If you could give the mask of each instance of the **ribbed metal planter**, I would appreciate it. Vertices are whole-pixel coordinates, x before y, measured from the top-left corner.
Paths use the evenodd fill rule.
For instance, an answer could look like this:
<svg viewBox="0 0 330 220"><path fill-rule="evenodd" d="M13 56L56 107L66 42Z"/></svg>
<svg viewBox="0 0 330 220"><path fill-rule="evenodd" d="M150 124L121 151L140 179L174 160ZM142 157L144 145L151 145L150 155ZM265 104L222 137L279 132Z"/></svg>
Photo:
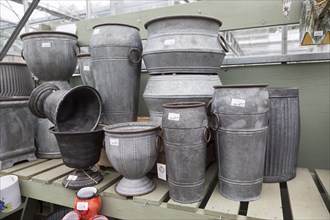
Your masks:
<svg viewBox="0 0 330 220"><path fill-rule="evenodd" d="M74 132L81 131L90 131L96 128L100 119L102 104L101 98L98 92L93 88L89 86L78 86L69 90L61 90L56 86L50 83L44 83L34 89L30 97L29 104L30 109L33 114L40 118L47 118L54 124L57 131L63 131L67 132L70 131Z"/></svg>
<svg viewBox="0 0 330 220"><path fill-rule="evenodd" d="M79 54L78 57L78 67L81 78L84 84L89 86L94 87L94 81L92 73L91 60L90 54Z"/></svg>
<svg viewBox="0 0 330 220"><path fill-rule="evenodd" d="M159 138L160 126L154 123L133 122L121 123L104 127L105 135L105 144L107 157L115 169L125 177L120 181L116 187L116 192L122 195L129 196L142 195L150 192L154 190L156 186L146 175L153 167L156 161L159 150Z"/></svg>
<svg viewBox="0 0 330 220"><path fill-rule="evenodd" d="M227 198L239 201L250 201L258 199L261 195L267 134L269 101L266 85L228 85L224 86L216 86L213 94L211 109L217 122L215 123L217 147L217 153L219 168L218 176L220 185L220 193Z"/></svg>
<svg viewBox="0 0 330 220"><path fill-rule="evenodd" d="M296 88L268 88L270 104L270 118L266 151L264 175L264 182L284 182L296 177L296 168L298 156L300 133L300 121L299 98L299 90Z"/></svg>
<svg viewBox="0 0 330 220"><path fill-rule="evenodd" d="M144 48L143 57L145 63L148 71L151 74L164 73L192 73L203 74L218 73L226 52L228 51L227 46L224 40L219 34L219 30L222 23L217 19L210 17L198 15L176 15L157 18L146 23L145 26L148 32L148 37Z"/></svg>
<svg viewBox="0 0 330 220"><path fill-rule="evenodd" d="M141 67L142 51L142 44L139 33L139 29L132 26L121 24L102 24L94 27L90 43L90 50L92 62L93 75L95 87L101 95L103 102L103 113L101 121L106 124L112 124L122 122L136 121L137 117Z"/></svg>
<svg viewBox="0 0 330 220"><path fill-rule="evenodd" d="M21 38L23 42L23 47L22 56L25 60L30 70L39 80L44 81L66 81L74 72L77 65L77 56L78 52L77 41L77 36L73 34L63 32L51 31L41 31L39 32L33 32L22 34Z"/></svg>
<svg viewBox="0 0 330 220"><path fill-rule="evenodd" d="M191 203L201 201L205 195L205 164L207 139L211 137L210 131L207 127L208 121L205 109L205 103L197 102L178 102L164 104L164 112L162 121L163 137L166 156L166 167L168 176L169 190L170 198L177 202L184 203Z"/></svg>
<svg viewBox="0 0 330 220"><path fill-rule="evenodd" d="M99 159L104 138L104 133L101 127L96 128L94 131L87 131L81 132L77 131L69 132L61 132L55 131L54 127L49 130L55 135L61 153L64 164L69 167L78 169L71 174L63 178L62 184L66 187L72 189L79 189L83 187L94 185L98 184L103 178L101 174L95 171L88 169L97 163Z"/></svg>
<svg viewBox="0 0 330 220"><path fill-rule="evenodd" d="M17 96L29 96L31 93L34 87L33 81L32 79L32 75L29 71L27 65L22 63L6 62L0 62L0 96L4 97Z"/></svg>
<svg viewBox="0 0 330 220"><path fill-rule="evenodd" d="M213 93L213 86L217 85L221 85L220 78L216 75L204 75L184 74L179 75L151 75L147 83L143 96L145 102L149 111L151 121L161 124L162 120L163 110L163 104L167 103L176 102L203 102L207 103L212 97Z"/></svg>
<svg viewBox="0 0 330 220"><path fill-rule="evenodd" d="M28 107L28 101L29 97L0 97L0 170L12 167L15 163L26 160L31 161L36 159L35 154L34 154L36 150L34 146L34 127L36 123L36 118L33 116Z"/></svg>
<svg viewBox="0 0 330 220"><path fill-rule="evenodd" d="M39 158L49 159L56 158L61 158L61 156L59 148L55 137L51 132L50 134L49 129L55 125L52 123L47 119L38 119L35 129L35 138L36 156Z"/></svg>

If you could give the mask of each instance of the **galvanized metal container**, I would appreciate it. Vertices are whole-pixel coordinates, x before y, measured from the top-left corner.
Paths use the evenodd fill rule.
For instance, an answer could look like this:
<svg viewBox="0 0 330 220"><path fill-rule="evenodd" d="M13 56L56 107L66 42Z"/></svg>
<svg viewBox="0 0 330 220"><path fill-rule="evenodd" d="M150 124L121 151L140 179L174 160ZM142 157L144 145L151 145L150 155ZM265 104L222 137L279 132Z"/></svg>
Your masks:
<svg viewBox="0 0 330 220"><path fill-rule="evenodd" d="M73 34L64 32L52 31L39 31L37 32L32 32L23 34L20 36L23 42L22 56L25 60L30 70L39 80L44 81L66 81L70 77L71 77L75 70L77 65L77 56L79 52L79 49L77 45L77 36Z"/></svg>
<svg viewBox="0 0 330 220"><path fill-rule="evenodd" d="M33 81L32 79L32 75L29 71L27 65L22 63L8 62L0 62L0 96L4 97L17 96L29 96L31 93L34 87Z"/></svg>
<svg viewBox="0 0 330 220"><path fill-rule="evenodd" d="M300 135L300 121L299 98L299 88L268 88L270 104L270 117L266 151L264 174L264 182L284 182L290 180L296 176L296 170L298 155Z"/></svg>
<svg viewBox="0 0 330 220"><path fill-rule="evenodd" d="M29 97L0 97L0 170L5 169L12 167L15 163L26 160L31 161L36 159L35 154L34 154L36 150L34 146L34 127L36 123L36 118L33 116L28 107L28 103Z"/></svg>
<svg viewBox="0 0 330 220"><path fill-rule="evenodd" d="M103 102L103 113L101 122L107 124L112 124L122 122L136 121L137 117L141 67L142 51L142 45L138 28L132 26L121 24L102 24L94 27L91 37L90 44L90 50L92 62L93 76L96 89L100 92Z"/></svg>
<svg viewBox="0 0 330 220"><path fill-rule="evenodd" d="M104 133L102 127L98 127L92 131L81 131L57 132L53 126L49 131L55 135L62 157L64 164L69 167L78 169L63 179L62 184L66 187L72 189L79 189L86 186L90 186L95 185L102 181L103 177L100 173L96 171L92 171L90 168L98 162L100 155L102 146L104 139Z"/></svg>
<svg viewBox="0 0 330 220"><path fill-rule="evenodd" d="M164 104L164 112L162 122L163 137L166 156L166 167L168 176L169 190L170 198L177 202L184 203L191 203L201 201L205 195L205 169L206 151L207 139L211 137L208 127L208 121L205 109L205 103L199 102L178 102Z"/></svg>
<svg viewBox="0 0 330 220"><path fill-rule="evenodd" d="M215 127L217 131L216 137L218 165L219 171L218 175L220 186L220 193L227 198L239 201L250 201L258 199L261 194L263 175L267 134L269 101L266 85L228 85L224 86L215 86L214 94L212 99L211 112L213 112L216 120Z"/></svg>
<svg viewBox="0 0 330 220"><path fill-rule="evenodd" d="M39 118L35 127L35 139L34 137L35 142L36 152L36 156L39 158L49 159L56 158L61 158L61 156L59 148L55 137L51 132L50 134L49 129L55 125L52 123L47 119L43 119L41 118L40 120Z"/></svg>
<svg viewBox="0 0 330 220"><path fill-rule="evenodd" d="M145 26L148 32L147 40L144 48L143 57L147 69L150 74L163 73L192 73L203 74L218 73L226 52L228 52L227 46L224 40L219 34L219 30L222 23L217 19L210 17L198 15L176 15L174 16L168 16L157 18L147 22Z"/></svg>
<svg viewBox="0 0 330 220"><path fill-rule="evenodd" d="M175 74L173 75L151 75L144 90L143 97L149 111L151 121L161 124L162 120L163 110L163 104L167 103L176 102L203 102L207 103L212 97L213 93L213 86L222 84L218 75L205 75L183 74Z"/></svg>
<svg viewBox="0 0 330 220"><path fill-rule="evenodd" d="M89 86L94 87L94 81L92 73L91 60L90 54L79 54L78 57L78 69L82 80L84 84Z"/></svg>
<svg viewBox="0 0 330 220"><path fill-rule="evenodd" d="M160 126L154 123L148 122L129 122L125 123L120 123L104 127L105 135L105 144L107 157L115 169L125 177L120 181L116 187L116 192L126 196L133 196L146 194L154 190L156 185L145 175L151 170L155 163L159 149L159 138Z"/></svg>
<svg viewBox="0 0 330 220"><path fill-rule="evenodd" d="M29 104L30 109L33 114L40 118L47 118L54 124L57 131L73 132L94 130L97 126L99 122L102 108L102 102L99 93L93 88L89 86L78 86L69 90L61 90L56 86L50 83L44 83L34 89L30 97Z"/></svg>

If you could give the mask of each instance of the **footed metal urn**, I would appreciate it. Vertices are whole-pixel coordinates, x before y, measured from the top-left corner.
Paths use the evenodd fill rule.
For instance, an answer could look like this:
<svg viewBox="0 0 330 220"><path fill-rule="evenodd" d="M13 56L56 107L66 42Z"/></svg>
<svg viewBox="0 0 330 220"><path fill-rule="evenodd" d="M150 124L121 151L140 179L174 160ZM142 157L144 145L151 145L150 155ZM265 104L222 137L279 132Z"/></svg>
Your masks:
<svg viewBox="0 0 330 220"><path fill-rule="evenodd" d="M122 123L111 125L104 127L106 152L108 158L115 169L125 177L118 183L115 189L118 194L129 196L133 196L146 194L154 190L156 186L146 175L153 167L156 161L159 150L160 139L159 138L160 126L154 123L132 122Z"/></svg>

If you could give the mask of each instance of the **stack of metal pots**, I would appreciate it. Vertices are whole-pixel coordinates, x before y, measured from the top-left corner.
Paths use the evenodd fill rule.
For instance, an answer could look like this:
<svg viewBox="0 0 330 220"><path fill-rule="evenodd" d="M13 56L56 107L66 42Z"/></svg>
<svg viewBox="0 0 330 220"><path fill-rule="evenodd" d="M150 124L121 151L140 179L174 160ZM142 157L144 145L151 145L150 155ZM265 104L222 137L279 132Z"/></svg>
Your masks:
<svg viewBox="0 0 330 220"><path fill-rule="evenodd" d="M31 94L29 101L29 108L34 115L40 118L47 118L55 126L49 129L49 123L44 126L39 126L43 133L47 133L45 129L50 130L51 134L55 135L59 150L65 165L75 169L73 173L65 177L61 183L66 187L72 189L79 189L83 187L97 184L103 179L102 175L91 168L99 159L102 145L104 138L104 133L102 127L98 126L101 115L102 103L99 93L93 88L89 86L79 86L71 89L67 81L70 76L74 73L77 63L77 56L78 52L77 41L77 36L69 33L57 32L47 31L49 32L34 32L21 35L23 42L23 50L22 55L25 59L29 68L43 83L34 89ZM42 138L38 138L38 148L46 151L50 144L46 141L41 142ZM50 158L54 156L53 149L48 149L44 156ZM45 151L40 151L40 155Z"/></svg>
<svg viewBox="0 0 330 220"><path fill-rule="evenodd" d="M34 87L31 73L28 69L26 64L18 63L0 62L0 170L12 167L15 163L26 160L35 160L34 133L34 127L36 123L36 119L29 110L28 105L29 97Z"/></svg>

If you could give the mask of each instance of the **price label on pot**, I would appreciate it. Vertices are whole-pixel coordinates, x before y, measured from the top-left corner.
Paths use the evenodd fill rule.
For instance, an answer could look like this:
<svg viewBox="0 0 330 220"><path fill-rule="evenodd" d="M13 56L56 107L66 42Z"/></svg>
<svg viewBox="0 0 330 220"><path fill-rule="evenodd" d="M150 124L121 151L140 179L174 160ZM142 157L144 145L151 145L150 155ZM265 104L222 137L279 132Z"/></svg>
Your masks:
<svg viewBox="0 0 330 220"><path fill-rule="evenodd" d="M314 36L322 37L323 35L323 31L315 31L314 34Z"/></svg>
<svg viewBox="0 0 330 220"><path fill-rule="evenodd" d="M115 146L119 146L119 139L116 139L110 138L110 145Z"/></svg>
<svg viewBox="0 0 330 220"><path fill-rule="evenodd" d="M168 116L168 120L175 121L179 121L180 119L180 114L174 113L169 113Z"/></svg>
<svg viewBox="0 0 330 220"><path fill-rule="evenodd" d="M169 46L170 45L174 45L175 43L175 39L167 39L166 41L165 39L164 45Z"/></svg>
<svg viewBox="0 0 330 220"><path fill-rule="evenodd" d="M78 211L84 211L88 210L88 202L77 202L77 207L76 207Z"/></svg>
<svg viewBox="0 0 330 220"><path fill-rule="evenodd" d="M166 179L166 166L165 164L157 163L157 174L159 179L167 180Z"/></svg>
<svg viewBox="0 0 330 220"><path fill-rule="evenodd" d="M245 104L246 100L242 99L234 99L234 97L231 101L231 104L232 106L245 107Z"/></svg>
<svg viewBox="0 0 330 220"><path fill-rule="evenodd" d="M73 175L69 175L67 178L67 180L73 180L73 181L77 179L77 176Z"/></svg>
<svg viewBox="0 0 330 220"><path fill-rule="evenodd" d="M47 48L51 47L51 44L48 42L44 42L46 43L42 43L41 45L43 48Z"/></svg>
<svg viewBox="0 0 330 220"><path fill-rule="evenodd" d="M86 71L90 71L90 66L83 66L83 70Z"/></svg>

